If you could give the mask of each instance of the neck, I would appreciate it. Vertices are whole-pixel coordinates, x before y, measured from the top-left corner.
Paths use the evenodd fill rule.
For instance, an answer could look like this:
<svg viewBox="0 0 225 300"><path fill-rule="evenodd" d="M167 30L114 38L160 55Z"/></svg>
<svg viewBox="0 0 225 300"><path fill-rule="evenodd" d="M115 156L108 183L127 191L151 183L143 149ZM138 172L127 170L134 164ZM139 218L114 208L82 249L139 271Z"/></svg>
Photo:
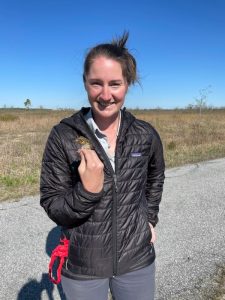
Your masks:
<svg viewBox="0 0 225 300"><path fill-rule="evenodd" d="M120 111L118 114L113 116L109 118L103 118L96 116L93 114L94 121L95 121L100 130L104 132L104 131L111 130L117 130L119 124L120 116Z"/></svg>

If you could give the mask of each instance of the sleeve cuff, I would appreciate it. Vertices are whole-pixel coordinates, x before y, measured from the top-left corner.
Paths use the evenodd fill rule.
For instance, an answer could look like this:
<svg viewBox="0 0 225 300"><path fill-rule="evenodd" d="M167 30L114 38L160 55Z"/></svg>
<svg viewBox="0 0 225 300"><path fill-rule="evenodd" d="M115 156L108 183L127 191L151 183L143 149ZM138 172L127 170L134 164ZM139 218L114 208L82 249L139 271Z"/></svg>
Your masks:
<svg viewBox="0 0 225 300"><path fill-rule="evenodd" d="M100 199L103 195L104 191L103 189L98 193L93 193L88 191L84 189L83 185L79 182L77 185L77 189L80 195L86 199L92 201L96 201L96 202L100 200Z"/></svg>

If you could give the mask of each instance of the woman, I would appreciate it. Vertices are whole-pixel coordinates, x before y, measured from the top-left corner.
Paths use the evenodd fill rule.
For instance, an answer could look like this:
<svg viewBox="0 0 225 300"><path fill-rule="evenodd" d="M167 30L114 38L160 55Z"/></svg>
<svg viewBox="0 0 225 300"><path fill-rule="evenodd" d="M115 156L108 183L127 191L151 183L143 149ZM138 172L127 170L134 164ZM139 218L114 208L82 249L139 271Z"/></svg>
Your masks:
<svg viewBox="0 0 225 300"><path fill-rule="evenodd" d="M109 286L114 300L147 300L154 299L155 277L155 254L154 249L155 235L154 228L158 220L159 205L162 193L164 178L164 163L162 145L158 134L150 124L137 119L131 114L122 108L129 86L137 82L136 61L125 46L128 36L126 32L122 37L108 44L100 44L90 50L85 59L83 79L91 108L83 108L72 116L63 120L53 128L48 139L44 153L41 177L41 203L50 218L62 227L62 233L69 241L69 253L62 270L62 286L68 300L106 300ZM86 138L92 147L80 146Z"/></svg>

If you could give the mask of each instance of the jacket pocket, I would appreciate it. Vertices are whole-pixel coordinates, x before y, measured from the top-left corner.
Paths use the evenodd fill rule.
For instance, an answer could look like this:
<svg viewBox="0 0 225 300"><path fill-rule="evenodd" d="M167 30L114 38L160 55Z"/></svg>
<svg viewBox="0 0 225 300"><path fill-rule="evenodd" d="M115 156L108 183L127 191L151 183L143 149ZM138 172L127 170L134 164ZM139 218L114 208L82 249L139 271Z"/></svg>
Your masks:
<svg viewBox="0 0 225 300"><path fill-rule="evenodd" d="M74 260L74 256L76 249L78 245L76 234L76 228L74 228L71 233L70 238L70 240L68 252L68 262L70 262Z"/></svg>
<svg viewBox="0 0 225 300"><path fill-rule="evenodd" d="M150 244L152 236L151 231L151 230L148 220L147 212L145 208L144 208L142 204L140 207L140 214L143 225L144 230L145 234L144 236L146 240L147 241L145 242Z"/></svg>

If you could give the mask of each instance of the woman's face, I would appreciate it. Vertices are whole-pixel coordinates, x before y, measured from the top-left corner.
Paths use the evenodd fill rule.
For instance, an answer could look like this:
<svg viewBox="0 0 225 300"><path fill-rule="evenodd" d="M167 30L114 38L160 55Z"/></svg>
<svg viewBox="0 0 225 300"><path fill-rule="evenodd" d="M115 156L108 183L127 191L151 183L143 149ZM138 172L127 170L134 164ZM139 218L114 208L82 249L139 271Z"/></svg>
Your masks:
<svg viewBox="0 0 225 300"><path fill-rule="evenodd" d="M107 58L103 56L98 56L100 57L95 58L91 65L89 73L86 75L85 88L87 92L89 101L91 105L94 116L98 118L105 118L116 117L124 102L126 93L128 89L128 85L125 79L122 74L122 69L120 63L112 59Z"/></svg>

